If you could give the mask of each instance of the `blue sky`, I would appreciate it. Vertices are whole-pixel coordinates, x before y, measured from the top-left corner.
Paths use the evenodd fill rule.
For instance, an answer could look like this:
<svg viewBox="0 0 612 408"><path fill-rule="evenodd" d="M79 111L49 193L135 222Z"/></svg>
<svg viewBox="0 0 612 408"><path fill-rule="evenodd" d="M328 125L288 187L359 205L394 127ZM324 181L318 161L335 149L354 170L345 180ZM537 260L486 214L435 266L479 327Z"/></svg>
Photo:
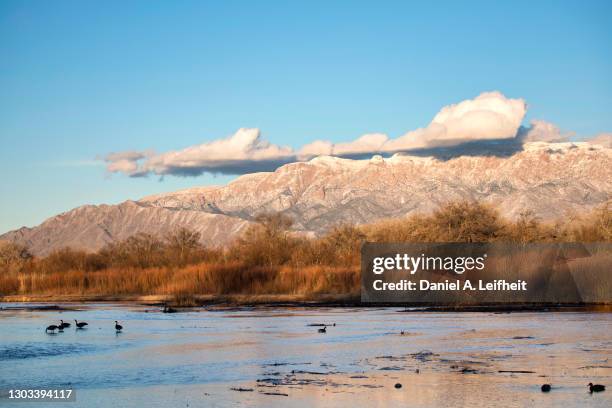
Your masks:
<svg viewBox="0 0 612 408"><path fill-rule="evenodd" d="M428 124L440 108L496 89L510 98L524 98L530 107L524 120L544 119L584 137L612 131L612 1L472 2L296 2L116 1L92 2L0 1L0 174L0 233L23 225L32 226L53 215L83 204L114 203L154 193L201 185L225 183L236 176L206 174L196 177L155 176L132 178L119 174L108 175L102 162L94 160L114 151L153 149L160 152L179 149L231 135L240 127L257 127L271 143L297 148L318 138L338 142L352 140L367 132L382 132L395 136Z"/></svg>

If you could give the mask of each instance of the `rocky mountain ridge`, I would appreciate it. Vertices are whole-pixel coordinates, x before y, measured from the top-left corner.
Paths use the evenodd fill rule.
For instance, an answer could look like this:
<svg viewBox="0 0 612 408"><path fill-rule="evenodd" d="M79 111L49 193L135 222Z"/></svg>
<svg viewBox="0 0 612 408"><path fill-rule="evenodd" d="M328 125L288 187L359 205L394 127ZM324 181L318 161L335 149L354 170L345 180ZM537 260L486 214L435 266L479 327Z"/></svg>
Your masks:
<svg viewBox="0 0 612 408"><path fill-rule="evenodd" d="M147 197L115 205L83 206L50 218L35 228L23 228L3 234L0 238L25 244L36 254L45 254L66 246L95 251L110 241L124 239L138 232L161 234L181 226L199 231L206 245L222 245L239 236L258 214L265 212L281 212L294 219L294 229L310 234L319 234L340 223L363 224L386 218L403 217L414 212L428 212L449 201L474 200L488 202L498 207L504 216L512 218L529 209L544 220L556 219L574 213L583 213L610 200L612 196L612 149L587 143L526 143L521 150L507 157L491 155L444 157L397 154L389 158L375 156L369 160L355 160L324 156L307 161L284 165L273 172L255 173L242 176L224 186L200 187Z"/></svg>

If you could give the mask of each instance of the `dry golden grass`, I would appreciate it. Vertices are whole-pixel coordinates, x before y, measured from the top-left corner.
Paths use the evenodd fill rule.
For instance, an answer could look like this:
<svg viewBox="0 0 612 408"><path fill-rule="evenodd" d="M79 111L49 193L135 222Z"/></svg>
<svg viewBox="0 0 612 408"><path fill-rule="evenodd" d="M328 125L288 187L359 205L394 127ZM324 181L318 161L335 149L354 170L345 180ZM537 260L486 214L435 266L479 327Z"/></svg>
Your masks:
<svg viewBox="0 0 612 408"><path fill-rule="evenodd" d="M45 274L21 273L3 277L0 283L3 295L19 294L40 295L94 295L98 296L137 295L171 295L178 299L187 299L194 294L227 295L237 294L252 295L289 294L303 295L324 294L336 295L357 293L359 289L359 268L352 268L312 266L298 269L280 266L272 267L248 266L236 263L218 265L204 264L190 265L182 268L108 269L96 271L82 271L74 270Z"/></svg>
<svg viewBox="0 0 612 408"><path fill-rule="evenodd" d="M583 217L572 217L549 224L543 224L529 212L512 222L505 220L491 206L470 202L449 203L429 215L414 215L403 219L385 220L374 224L358 227L347 225L335 227L324 237L309 239L290 234L291 221L282 215L264 215L258 218L259 223L250 228L243 237L227 248L203 248L198 243L200 235L181 228L161 238L145 234L138 234L122 242L114 243L95 253L65 249L55 252L44 258L34 258L21 246L0 241L0 295L171 295L179 304L193 303L193 295L220 295L233 294L256 295L281 294L304 295L358 295L360 287L359 265L361 244L365 241L376 242L610 242L612 238L612 212L607 205Z"/></svg>

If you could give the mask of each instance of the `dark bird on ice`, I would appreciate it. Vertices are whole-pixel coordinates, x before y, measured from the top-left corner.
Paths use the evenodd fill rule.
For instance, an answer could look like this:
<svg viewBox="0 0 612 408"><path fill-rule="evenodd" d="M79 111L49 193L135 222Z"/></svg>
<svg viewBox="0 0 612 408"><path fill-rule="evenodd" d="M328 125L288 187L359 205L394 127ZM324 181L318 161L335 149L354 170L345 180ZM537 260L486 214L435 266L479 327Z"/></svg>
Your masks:
<svg viewBox="0 0 612 408"><path fill-rule="evenodd" d="M543 384L541 387L541 391L544 392L550 392L551 390L551 385L549 384Z"/></svg>
<svg viewBox="0 0 612 408"><path fill-rule="evenodd" d="M75 324L78 329L81 329L88 325L88 323L86 322L78 322L75 318Z"/></svg>
<svg viewBox="0 0 612 408"><path fill-rule="evenodd" d="M54 331L59 329L60 328L56 325L50 325L46 328L45 332L52 331L50 332L54 332Z"/></svg>
<svg viewBox="0 0 612 408"><path fill-rule="evenodd" d="M63 321L64 320L60 320L61 324L59 325L60 329L64 330L63 329L71 326L71 324Z"/></svg>
<svg viewBox="0 0 612 408"><path fill-rule="evenodd" d="M325 326L322 328L318 329L318 332L321 333L326 333L326 326Z"/></svg>
<svg viewBox="0 0 612 408"><path fill-rule="evenodd" d="M123 327L122 325L118 324L118 321L115 321L115 328L117 332L118 332L122 331Z"/></svg>
<svg viewBox="0 0 612 408"><path fill-rule="evenodd" d="M590 383L588 385L590 393L597 392L601 392L605 391L605 386L600 384L596 384Z"/></svg>

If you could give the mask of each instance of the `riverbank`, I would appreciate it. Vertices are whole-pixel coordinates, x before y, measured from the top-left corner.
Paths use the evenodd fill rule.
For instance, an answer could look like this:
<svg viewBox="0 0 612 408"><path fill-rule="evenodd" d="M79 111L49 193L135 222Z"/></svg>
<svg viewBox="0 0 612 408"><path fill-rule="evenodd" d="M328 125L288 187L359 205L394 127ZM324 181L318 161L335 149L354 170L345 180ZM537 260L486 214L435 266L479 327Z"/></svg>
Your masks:
<svg viewBox="0 0 612 408"><path fill-rule="evenodd" d="M406 311L457 312L493 312L497 313L520 312L612 312L612 304L590 304L586 303L578 304L501 304L455 305L431 304L362 303L359 296L349 295L332 295L310 296L288 295L196 295L178 304L175 297L166 295L130 296L37 295L26 296L21 295L0 296L0 309L4 308L1 304L28 304L35 303L44 305L38 310L59 310L63 307L57 304L82 304L105 303L133 304L146 306L169 307L171 312L192 311L201 308L209 309L214 308L255 307L268 308L299 307L303 308L320 307L357 307L361 308L394 307L405 308Z"/></svg>
<svg viewBox="0 0 612 408"><path fill-rule="evenodd" d="M149 305L164 304L180 307L196 307L208 305L263 305L336 306L354 306L361 305L360 297L353 295L271 295L191 295L182 298L171 295L64 295L14 295L0 296L0 303L94 303L98 302L133 303Z"/></svg>

